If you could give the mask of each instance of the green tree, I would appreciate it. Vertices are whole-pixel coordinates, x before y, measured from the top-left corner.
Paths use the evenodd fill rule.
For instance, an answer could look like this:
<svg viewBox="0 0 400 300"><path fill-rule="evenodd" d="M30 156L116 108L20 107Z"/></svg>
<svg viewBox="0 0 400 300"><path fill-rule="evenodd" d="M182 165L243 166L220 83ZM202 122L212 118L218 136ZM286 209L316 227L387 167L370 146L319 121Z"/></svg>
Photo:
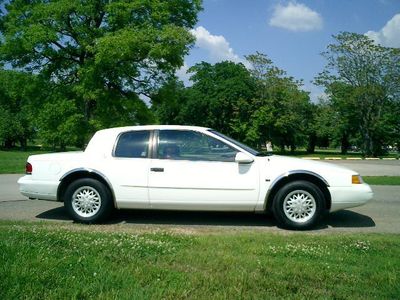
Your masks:
<svg viewBox="0 0 400 300"><path fill-rule="evenodd" d="M313 103L310 102L307 106L306 112L305 125L305 132L304 132L308 137L308 141L306 147L306 149L307 153L311 154L315 152L315 148L317 145L321 145L321 141L323 141L323 139L319 139L319 137L317 133L318 129L316 119L318 115L319 110L319 106L317 104Z"/></svg>
<svg viewBox="0 0 400 300"><path fill-rule="evenodd" d="M183 64L183 58L195 40L188 30L197 22L197 14L201 8L199 0L148 1L144 0L131 1L121 0L57 0L53 1L41 0L30 1L22 0L13 0L5 5L5 11L0 14L0 28L2 35L2 43L0 47L0 61L25 72L39 74L50 82L62 87L72 106L84 115L84 126L79 127L81 131L115 125L142 123L148 122L150 116L146 105L142 105L139 95L148 95Z"/></svg>
<svg viewBox="0 0 400 300"><path fill-rule="evenodd" d="M361 147L365 155L371 155L375 156L381 153L382 147L387 141L389 134L385 129L389 128L382 123L388 119L387 115L391 113L389 108L393 102L399 102L400 88L399 83L400 73L400 53L398 49L388 48L376 45L366 35L344 32L334 36L335 43L328 45L327 51L322 54L327 60L327 64L324 70L316 78L316 83L325 87L334 113L338 115L337 123L333 125L341 128L343 143L351 135L358 138Z"/></svg>
<svg viewBox="0 0 400 300"><path fill-rule="evenodd" d="M251 125L248 138L252 140L252 144L262 145L267 141L271 141L274 145L278 145L283 152L287 145L293 150L299 145L303 146L307 144L308 135L308 130L312 107L310 103L309 94L301 89L302 82L287 76L285 72L274 66L272 61L264 54L259 53L245 57L252 66L251 72L253 77L256 81L257 91L253 99L250 119Z"/></svg>
<svg viewBox="0 0 400 300"><path fill-rule="evenodd" d="M185 88L181 82L173 80L159 90L157 94L152 96L152 100L153 108L160 122L166 124L184 124L211 127L241 140L245 140L246 136L246 128L248 127L250 112L250 103L255 91L254 81L251 77L249 72L243 64L238 64L228 61L224 61L213 65L205 62L199 63L189 69L193 86Z"/></svg>
<svg viewBox="0 0 400 300"><path fill-rule="evenodd" d="M54 151L58 145L61 150L65 151L67 145L76 145L80 140L79 129L82 125L83 121L83 115L79 113L76 107L71 106L70 101L64 99L56 102L49 102L44 104L37 119L36 124L40 127L39 136L44 144L52 146ZM59 119L62 114L63 118Z"/></svg>
<svg viewBox="0 0 400 300"><path fill-rule="evenodd" d="M35 76L14 71L8 70L0 70L0 140L5 148L10 148L17 143L19 143L22 149L26 147L28 139L32 138L34 134L34 126L32 122L32 110L35 105L35 101L39 96L43 86L41 84L40 80Z"/></svg>
<svg viewBox="0 0 400 300"><path fill-rule="evenodd" d="M258 53L246 57L253 66L249 71L244 65L226 61L212 65L205 62L200 63L189 69L193 86L185 88L177 79L171 81L152 96L152 107L159 121L166 124L187 124L211 127L256 147L260 147L269 140L283 149L289 145L293 151L299 145L306 145L313 132L309 130L314 106L310 103L308 93L301 90L301 83L285 75L285 72L275 67L265 55Z"/></svg>
<svg viewBox="0 0 400 300"><path fill-rule="evenodd" d="M351 139L354 142L358 128L358 123L356 115L358 108L358 103L352 95L353 91L352 87L341 82L333 82L326 90L330 98L319 103L319 107L318 114L316 118L317 132L318 135L324 137L328 137L332 144L336 146L340 145L342 154L346 154L349 148Z"/></svg>
<svg viewBox="0 0 400 300"><path fill-rule="evenodd" d="M189 72L193 74L191 78L193 85L190 89L187 106L185 106L186 116L193 116L198 115L198 121L201 125L212 127L241 140L245 139L246 129L246 124L249 120L249 115L250 103L255 91L255 85L250 73L243 64L225 61L213 65L204 62L197 64L189 69Z"/></svg>
<svg viewBox="0 0 400 300"><path fill-rule="evenodd" d="M187 105L188 99L188 93L189 89L185 88L183 82L179 80L175 77L173 77L167 82L155 93L151 97L152 110L154 112L158 122L162 124L173 124L180 125L189 124L189 116L185 116L185 110L182 108ZM192 120L196 122L196 114Z"/></svg>
<svg viewBox="0 0 400 300"><path fill-rule="evenodd" d="M398 102L392 102L389 108L387 109L391 112L387 114L386 113L384 123L387 128L383 129L384 131L388 133L387 139L388 137L387 143L388 147L392 148L396 147L398 152L400 153L400 101L396 101Z"/></svg>

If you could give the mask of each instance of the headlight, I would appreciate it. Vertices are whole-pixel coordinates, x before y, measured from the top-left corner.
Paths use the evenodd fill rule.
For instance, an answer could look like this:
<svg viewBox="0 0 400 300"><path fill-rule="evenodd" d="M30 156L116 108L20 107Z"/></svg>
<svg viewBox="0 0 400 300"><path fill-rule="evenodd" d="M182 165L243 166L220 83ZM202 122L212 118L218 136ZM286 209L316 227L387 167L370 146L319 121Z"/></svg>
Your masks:
<svg viewBox="0 0 400 300"><path fill-rule="evenodd" d="M352 175L352 184L362 184L363 182L362 177L359 175Z"/></svg>

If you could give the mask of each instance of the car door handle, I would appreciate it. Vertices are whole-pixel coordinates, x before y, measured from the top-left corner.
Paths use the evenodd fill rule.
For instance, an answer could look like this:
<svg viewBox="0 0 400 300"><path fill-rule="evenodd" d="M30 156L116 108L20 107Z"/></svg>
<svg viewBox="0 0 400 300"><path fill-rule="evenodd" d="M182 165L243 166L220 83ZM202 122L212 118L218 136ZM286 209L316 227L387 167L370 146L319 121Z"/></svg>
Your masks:
<svg viewBox="0 0 400 300"><path fill-rule="evenodd" d="M150 171L155 172L164 172L164 168L151 168Z"/></svg>

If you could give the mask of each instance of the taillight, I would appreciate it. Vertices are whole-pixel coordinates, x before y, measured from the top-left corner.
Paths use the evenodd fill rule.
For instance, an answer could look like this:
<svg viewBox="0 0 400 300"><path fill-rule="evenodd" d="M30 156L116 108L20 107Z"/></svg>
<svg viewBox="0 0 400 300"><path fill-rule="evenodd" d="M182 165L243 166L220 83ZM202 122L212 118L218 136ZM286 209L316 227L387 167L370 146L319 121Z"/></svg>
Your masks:
<svg viewBox="0 0 400 300"><path fill-rule="evenodd" d="M28 175L32 174L32 166L28 161L26 164L26 174L30 174Z"/></svg>

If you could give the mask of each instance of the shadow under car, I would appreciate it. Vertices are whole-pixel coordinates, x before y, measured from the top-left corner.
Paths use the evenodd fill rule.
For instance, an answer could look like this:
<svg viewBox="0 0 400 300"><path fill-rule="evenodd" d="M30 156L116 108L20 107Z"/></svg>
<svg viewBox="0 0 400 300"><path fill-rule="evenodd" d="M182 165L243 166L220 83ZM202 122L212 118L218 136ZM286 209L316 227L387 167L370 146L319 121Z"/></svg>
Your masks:
<svg viewBox="0 0 400 300"><path fill-rule="evenodd" d="M274 227L278 225L275 220L271 215L260 214L249 212L220 212L198 211L184 211L162 210L116 210L105 224L116 224L120 223L154 225L193 225L230 226L249 227L253 226L264 227ZM337 228L354 228L375 227L376 225L372 218L368 216L349 210L343 210L326 215L313 230L320 230L330 227ZM64 207L58 207L44 212L36 216L38 219L57 220L65 221L70 219Z"/></svg>

